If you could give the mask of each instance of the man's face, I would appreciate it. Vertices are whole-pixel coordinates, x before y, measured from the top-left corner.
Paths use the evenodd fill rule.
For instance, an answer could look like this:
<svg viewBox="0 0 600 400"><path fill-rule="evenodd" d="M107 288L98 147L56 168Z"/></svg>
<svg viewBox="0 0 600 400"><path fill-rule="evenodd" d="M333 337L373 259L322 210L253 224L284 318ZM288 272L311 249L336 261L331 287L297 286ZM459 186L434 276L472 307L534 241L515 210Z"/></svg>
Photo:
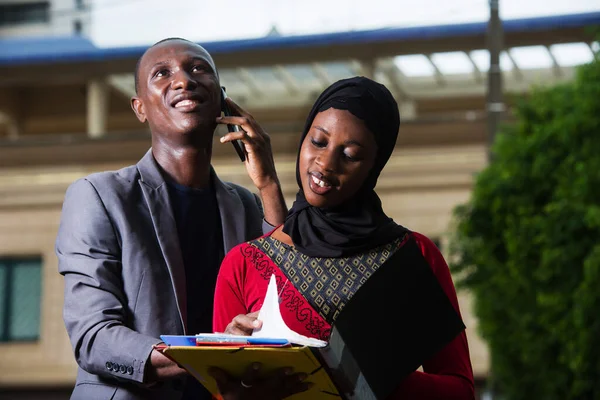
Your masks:
<svg viewBox="0 0 600 400"><path fill-rule="evenodd" d="M204 139L211 140L216 125L215 118L220 115L221 106L220 97L220 86L214 63L210 55L200 46L180 40L174 40L158 44L147 51L142 58L138 73L138 95L132 99L132 107L141 123L147 120L153 134L177 140L183 135L193 135L199 132L210 132L210 136ZM188 141L195 141L199 138L188 138Z"/></svg>

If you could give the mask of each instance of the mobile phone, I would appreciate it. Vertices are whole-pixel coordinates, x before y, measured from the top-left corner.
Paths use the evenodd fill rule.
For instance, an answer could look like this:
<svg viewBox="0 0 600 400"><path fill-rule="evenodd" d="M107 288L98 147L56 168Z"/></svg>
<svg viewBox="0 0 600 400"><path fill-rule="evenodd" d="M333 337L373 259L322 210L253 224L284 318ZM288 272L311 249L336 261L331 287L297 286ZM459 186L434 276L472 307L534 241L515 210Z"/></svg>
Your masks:
<svg viewBox="0 0 600 400"><path fill-rule="evenodd" d="M225 87L221 87L221 105L222 111L224 116L234 116L230 108L225 100L227 96L225 89ZM235 140L231 142L239 157L242 162L246 161L245 160L244 144L239 140ZM227 128L229 132L236 132L240 131L240 127L237 125L227 124Z"/></svg>

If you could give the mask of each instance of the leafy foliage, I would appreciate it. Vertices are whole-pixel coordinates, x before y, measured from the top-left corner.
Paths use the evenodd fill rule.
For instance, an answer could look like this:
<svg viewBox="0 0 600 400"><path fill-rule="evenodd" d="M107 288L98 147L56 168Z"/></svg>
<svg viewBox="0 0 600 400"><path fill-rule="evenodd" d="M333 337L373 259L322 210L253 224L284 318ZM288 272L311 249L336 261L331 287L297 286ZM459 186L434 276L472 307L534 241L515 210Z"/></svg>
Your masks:
<svg viewBox="0 0 600 400"><path fill-rule="evenodd" d="M547 400L600 399L600 60L580 67L573 82L550 88L538 88L516 105L516 123L503 128L493 148L494 160L477 177L470 202L455 209L457 224L451 248L455 262L451 269L461 277L459 284L470 289L476 297L475 312L479 320L480 329L490 348L494 381L507 399L543 399Z"/></svg>

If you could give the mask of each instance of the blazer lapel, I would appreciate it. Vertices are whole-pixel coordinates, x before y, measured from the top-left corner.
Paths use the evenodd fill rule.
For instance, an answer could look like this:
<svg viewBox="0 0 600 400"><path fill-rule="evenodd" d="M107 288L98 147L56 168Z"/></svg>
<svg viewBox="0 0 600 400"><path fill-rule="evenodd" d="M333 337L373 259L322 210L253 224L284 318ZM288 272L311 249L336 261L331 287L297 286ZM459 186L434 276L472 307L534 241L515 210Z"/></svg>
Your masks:
<svg viewBox="0 0 600 400"><path fill-rule="evenodd" d="M246 241L246 218L244 206L240 197L233 187L222 182L217 176L213 169L211 172L221 219L223 237L223 241L225 254L235 246Z"/></svg>
<svg viewBox="0 0 600 400"><path fill-rule="evenodd" d="M141 178L139 182L150 212L151 218L162 253L169 271L176 299L184 333L187 332L186 322L187 318L186 299L186 279L175 219L173 213L167 187L164 179L150 149L137 165Z"/></svg>

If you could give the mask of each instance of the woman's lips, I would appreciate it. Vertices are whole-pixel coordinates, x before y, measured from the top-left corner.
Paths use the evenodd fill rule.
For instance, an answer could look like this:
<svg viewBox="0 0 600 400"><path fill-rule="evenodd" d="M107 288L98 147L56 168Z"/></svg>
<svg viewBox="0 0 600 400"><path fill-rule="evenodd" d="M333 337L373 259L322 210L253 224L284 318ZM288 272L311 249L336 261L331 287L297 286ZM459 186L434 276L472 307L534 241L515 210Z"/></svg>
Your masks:
<svg viewBox="0 0 600 400"><path fill-rule="evenodd" d="M321 179L314 174L310 174L309 179L309 186L311 190L315 193L319 195L324 195L327 193L332 190L332 185L326 181Z"/></svg>

